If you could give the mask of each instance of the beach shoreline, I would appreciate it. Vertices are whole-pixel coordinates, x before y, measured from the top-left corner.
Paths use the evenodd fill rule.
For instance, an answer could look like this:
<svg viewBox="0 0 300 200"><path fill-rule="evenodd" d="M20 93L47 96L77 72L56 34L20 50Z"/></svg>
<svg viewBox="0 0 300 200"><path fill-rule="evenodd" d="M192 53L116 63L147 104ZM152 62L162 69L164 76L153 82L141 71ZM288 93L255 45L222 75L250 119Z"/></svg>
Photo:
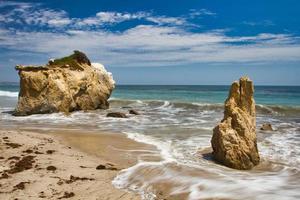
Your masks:
<svg viewBox="0 0 300 200"><path fill-rule="evenodd" d="M153 149L154 147L134 141L121 134L115 133L85 133L77 131L63 131L47 134L35 131L14 130L0 130L0 149L1 153L0 166L1 175L0 182L0 199L62 199L66 198L81 199L120 199L140 199L140 195L115 188L112 184L112 180L116 177L119 171L134 165L137 162L142 150ZM131 151L133 149L138 151Z"/></svg>

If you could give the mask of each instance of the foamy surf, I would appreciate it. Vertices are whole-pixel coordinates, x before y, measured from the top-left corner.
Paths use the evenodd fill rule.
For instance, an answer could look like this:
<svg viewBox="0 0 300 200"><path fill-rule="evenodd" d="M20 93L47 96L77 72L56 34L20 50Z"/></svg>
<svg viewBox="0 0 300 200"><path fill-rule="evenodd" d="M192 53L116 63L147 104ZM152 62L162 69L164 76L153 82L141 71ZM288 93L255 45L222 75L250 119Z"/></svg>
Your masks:
<svg viewBox="0 0 300 200"><path fill-rule="evenodd" d="M5 97L18 97L18 92L5 91L1 90L0 91L0 96Z"/></svg>
<svg viewBox="0 0 300 200"><path fill-rule="evenodd" d="M297 199L297 189L300 185L299 181L290 186L291 179L300 178L299 158L297 156L300 151L299 146L299 141L294 141L298 136L296 128L290 128L284 131L288 133L275 133L271 134L264 140L259 142L258 146L260 150L262 158L262 163L258 168L251 171L239 171L230 169L219 165L209 160L201 160L195 152L199 149L210 146L209 141L211 136L204 137L196 136L182 140L164 142L140 133L126 133L128 137L137 141L153 145L161 151L161 155L164 159L159 162L140 162L136 165L128 169L121 171L118 176L114 179L113 184L118 188L125 189L139 193L145 200L156 199L158 198L157 194L162 193L162 185L167 185L170 187L164 189L169 192L165 195L172 196L187 194L186 199L193 200L211 198L223 198L234 199L237 197L247 199L282 199L281 193L285 193L285 199ZM280 126L286 126L285 122L277 125L278 131L283 127ZM262 188L261 185L268 185ZM292 124L294 127L298 124Z"/></svg>

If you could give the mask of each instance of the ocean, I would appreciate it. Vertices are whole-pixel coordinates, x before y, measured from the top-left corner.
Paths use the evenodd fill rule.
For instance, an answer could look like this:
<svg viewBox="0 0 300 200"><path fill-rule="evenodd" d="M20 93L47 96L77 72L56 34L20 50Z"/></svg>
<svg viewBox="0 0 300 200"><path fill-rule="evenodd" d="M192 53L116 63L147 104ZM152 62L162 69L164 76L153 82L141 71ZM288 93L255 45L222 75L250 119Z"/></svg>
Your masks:
<svg viewBox="0 0 300 200"><path fill-rule="evenodd" d="M204 157L199 153L205 151L209 148L213 127L223 118L223 105L228 94L229 86L164 86L120 85L116 87L110 99L110 108L106 110L98 110L86 112L81 111L72 113L67 116L61 113L34 115L23 117L15 117L10 114L17 102L19 84L4 83L0 85L0 126L6 128L19 128L38 129L48 131L54 131L58 129L83 130L118 132L126 134L129 138L156 146L159 151L155 152L161 159L153 160L147 159L149 152L140 157L138 164L128 169L122 170L113 182L116 187L134 191L140 193L144 199L155 199L153 191L168 184L168 194L187 194L188 198L192 200L196 199L217 198L242 199L300 199L300 86L255 86L255 96L257 115L257 127L258 147L261 157L261 165L255 169L248 171L242 171L230 169L212 162L210 158ZM128 109L136 109L141 115L131 115L126 119L109 118L105 117L107 112L115 111L128 112ZM260 126L267 122L272 124L274 131L270 132L259 130Z"/></svg>

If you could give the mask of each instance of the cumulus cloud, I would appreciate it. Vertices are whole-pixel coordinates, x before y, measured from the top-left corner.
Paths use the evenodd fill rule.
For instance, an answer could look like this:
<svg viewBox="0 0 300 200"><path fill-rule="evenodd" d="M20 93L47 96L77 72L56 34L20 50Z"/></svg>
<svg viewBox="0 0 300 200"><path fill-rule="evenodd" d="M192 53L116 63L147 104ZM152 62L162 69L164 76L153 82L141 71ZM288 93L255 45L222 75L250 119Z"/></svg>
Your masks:
<svg viewBox="0 0 300 200"><path fill-rule="evenodd" d="M82 19L77 19L75 23L75 26L80 26L78 27L87 26L92 26L90 25L97 26L101 26L109 24L114 24L119 23L125 21L133 20L138 19L143 19L150 15L149 13L143 12L139 12L131 14L131 13L110 12L98 12L94 17L90 17Z"/></svg>
<svg viewBox="0 0 300 200"><path fill-rule="evenodd" d="M46 55L50 57L58 57L67 55L75 49L81 50L87 53L94 61L103 63L109 66L132 66L136 67L151 66L160 66L185 65L201 63L236 62L300 61L300 38L286 34L278 34L262 33L250 36L228 36L226 29L218 30L212 30L204 32L190 32L185 26L189 23L187 16L172 17L168 16L156 16L152 13L144 12L129 13L111 12L98 12L93 16L85 18L70 18L65 11L45 8L36 9L32 4L15 4L14 8L1 15L0 20L4 20L5 24L16 23L25 23L36 26L45 26L52 29L25 30L23 29L13 29L4 27L0 28L0 47L4 48L10 51L19 51L30 52L33 54ZM112 25L130 20L143 20L148 22L152 22L152 25L145 25L141 24L123 31L113 32L101 27L107 25ZM205 15L217 15L207 10L191 10L190 17L195 17ZM15 21L10 22L10 18Z"/></svg>
<svg viewBox="0 0 300 200"><path fill-rule="evenodd" d="M65 33L37 32L31 33L17 31L13 37L11 32L7 31L0 31L0 35L2 46L8 49L20 49L27 51L42 53L55 57L69 54L73 49L79 49L88 53L95 61L114 66L139 66L137 67L151 66L186 65L190 64L208 62L254 62L284 60L300 60L299 56L300 46L291 35L261 34L250 37L229 37L218 31L217 32L195 33L187 32L179 28L173 27L161 27L146 25L141 25L128 30L122 33L116 33L104 31L69 31Z"/></svg>

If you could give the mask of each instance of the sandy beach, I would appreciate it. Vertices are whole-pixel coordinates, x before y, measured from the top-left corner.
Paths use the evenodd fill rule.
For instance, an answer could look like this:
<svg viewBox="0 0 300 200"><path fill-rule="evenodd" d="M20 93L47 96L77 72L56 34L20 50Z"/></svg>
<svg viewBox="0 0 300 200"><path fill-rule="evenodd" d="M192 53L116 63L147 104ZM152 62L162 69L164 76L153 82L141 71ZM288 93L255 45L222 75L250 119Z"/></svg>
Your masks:
<svg viewBox="0 0 300 200"><path fill-rule="evenodd" d="M140 199L140 197L136 194L117 189L111 183L113 179L121 169L129 167L135 164L140 154L138 150L153 148L153 147L139 143L133 141L120 134L98 133L72 133L64 131L63 133L47 134L29 131L9 130L1 130L0 133L0 169L1 173L0 180L0 199L105 199ZM137 150L131 153L131 149Z"/></svg>

